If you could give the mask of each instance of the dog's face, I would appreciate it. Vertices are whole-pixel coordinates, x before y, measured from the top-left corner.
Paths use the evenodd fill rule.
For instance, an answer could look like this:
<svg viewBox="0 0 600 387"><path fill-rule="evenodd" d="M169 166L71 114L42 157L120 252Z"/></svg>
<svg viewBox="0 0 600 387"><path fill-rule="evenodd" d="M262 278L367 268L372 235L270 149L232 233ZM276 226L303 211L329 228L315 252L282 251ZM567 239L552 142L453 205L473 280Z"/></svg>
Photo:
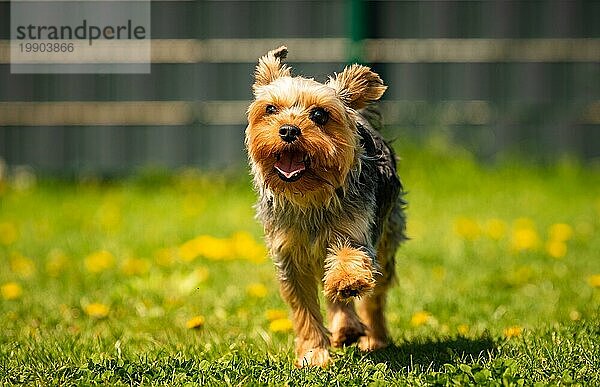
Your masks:
<svg viewBox="0 0 600 387"><path fill-rule="evenodd" d="M292 77L289 68L280 62L288 52L284 46L262 57L257 64L253 88L255 99L248 109L248 126L246 130L246 143L253 171L260 184L270 189L276 194L283 194L298 203L317 197L325 198L337 188L343 186L347 176L356 161L358 138L355 119L356 110L380 98L386 88L380 78L367 67L355 65L347 68L324 84L301 77Z"/></svg>

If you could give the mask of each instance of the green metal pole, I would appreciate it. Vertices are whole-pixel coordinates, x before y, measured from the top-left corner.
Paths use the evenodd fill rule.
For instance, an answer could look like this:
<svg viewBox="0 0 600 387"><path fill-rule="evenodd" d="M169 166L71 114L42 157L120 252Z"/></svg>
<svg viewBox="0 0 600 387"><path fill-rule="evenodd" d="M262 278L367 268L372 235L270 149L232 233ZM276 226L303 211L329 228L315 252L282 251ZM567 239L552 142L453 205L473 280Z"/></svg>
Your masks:
<svg viewBox="0 0 600 387"><path fill-rule="evenodd" d="M350 38L350 43L348 51L348 63L362 63L364 58L364 52L363 41L366 36L367 22L366 17L367 11L366 2L362 0L350 0L349 3L348 17Z"/></svg>

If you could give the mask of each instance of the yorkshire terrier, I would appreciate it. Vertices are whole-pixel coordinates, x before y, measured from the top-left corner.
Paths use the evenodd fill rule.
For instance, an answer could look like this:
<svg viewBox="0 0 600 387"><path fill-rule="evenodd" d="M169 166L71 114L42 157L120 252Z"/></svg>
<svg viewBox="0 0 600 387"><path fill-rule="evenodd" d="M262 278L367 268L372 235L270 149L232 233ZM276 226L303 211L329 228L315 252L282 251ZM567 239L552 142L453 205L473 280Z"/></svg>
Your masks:
<svg viewBox="0 0 600 387"><path fill-rule="evenodd" d="M278 271L281 294L292 309L298 366L325 366L330 362L329 345L337 347L358 342L360 350L369 351L385 347L389 343L384 313L386 293L395 279L394 258L397 247L405 238L405 225L403 189L396 171L395 153L378 132L382 122L378 112L371 104L380 98L387 88L379 76L367 67L355 64L334 75L325 84L300 76L292 77L290 68L281 61L286 58L287 48L282 46L260 58L254 74L253 92L255 99L248 108L248 125L246 131L246 142L255 188L258 193L257 216L263 223L267 244ZM323 284L330 330L324 326L319 303L319 283Z"/></svg>

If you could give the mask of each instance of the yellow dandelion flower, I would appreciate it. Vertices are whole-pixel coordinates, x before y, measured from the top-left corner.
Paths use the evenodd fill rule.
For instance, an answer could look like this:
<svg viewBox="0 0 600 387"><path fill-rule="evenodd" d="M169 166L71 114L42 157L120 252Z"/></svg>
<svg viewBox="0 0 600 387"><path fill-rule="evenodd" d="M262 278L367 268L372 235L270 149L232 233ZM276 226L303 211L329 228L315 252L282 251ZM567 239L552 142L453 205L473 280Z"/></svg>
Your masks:
<svg viewBox="0 0 600 387"><path fill-rule="evenodd" d="M68 263L68 258L62 250L58 249L53 249L48 255L45 267L48 274L53 277L57 277L64 269Z"/></svg>
<svg viewBox="0 0 600 387"><path fill-rule="evenodd" d="M195 259L200 255L201 247L198 242L197 238L185 242L179 247L178 252L182 260L189 262Z"/></svg>
<svg viewBox="0 0 600 387"><path fill-rule="evenodd" d="M199 256L214 260L221 260L233 258L232 253L233 249L228 240L206 235L201 235L181 245L179 249L179 256L185 261L191 261L195 259Z"/></svg>
<svg viewBox="0 0 600 387"><path fill-rule="evenodd" d="M3 284L0 288L0 293L2 294L2 298L6 300L14 300L19 298L22 294L22 289L20 285L18 283L14 282L10 282Z"/></svg>
<svg viewBox="0 0 600 387"><path fill-rule="evenodd" d="M525 218L521 218L516 221L513 231L511 243L513 250L518 251L522 251L533 250L537 249L540 243L540 240L534 224L532 220Z"/></svg>
<svg viewBox="0 0 600 387"><path fill-rule="evenodd" d="M421 326L426 324L431 321L432 315L428 312L424 311L420 311L415 313L414 313L410 321L411 325L415 327Z"/></svg>
<svg viewBox="0 0 600 387"><path fill-rule="evenodd" d="M36 268L35 264L32 259L24 256L19 253L13 253L10 260L10 265L12 272L23 277L31 277L36 272Z"/></svg>
<svg viewBox="0 0 600 387"><path fill-rule="evenodd" d="M466 324L460 324L457 328L457 330L459 334L464 336L468 334L470 329L468 325Z"/></svg>
<svg viewBox="0 0 600 387"><path fill-rule="evenodd" d="M109 307L103 304L99 303L90 303L84 307L84 310L85 314L92 318L97 319L102 319L107 317L110 311Z"/></svg>
<svg viewBox="0 0 600 387"><path fill-rule="evenodd" d="M283 333L291 331L293 329L293 325L291 320L287 318L280 318L274 320L270 322L269 326L269 330L272 332L277 333Z"/></svg>
<svg viewBox="0 0 600 387"><path fill-rule="evenodd" d="M588 277L588 284L592 287L596 288L600 288L600 274L596 274Z"/></svg>
<svg viewBox="0 0 600 387"><path fill-rule="evenodd" d="M577 321L580 320L581 316L581 314L576 310L572 310L569 314L569 318L573 321Z"/></svg>
<svg viewBox="0 0 600 387"><path fill-rule="evenodd" d="M491 219L486 222L485 229L486 235L492 239L496 240L500 240L505 236L507 227L505 222L499 219Z"/></svg>
<svg viewBox="0 0 600 387"><path fill-rule="evenodd" d="M202 327L205 323L205 319L202 315L198 315L193 317L186 322L186 328L191 329L198 329Z"/></svg>
<svg viewBox="0 0 600 387"><path fill-rule="evenodd" d="M206 258L214 260L224 260L231 259L235 258L233 248L229 240L210 236L200 236L199 239L201 247L200 254Z"/></svg>
<svg viewBox="0 0 600 387"><path fill-rule="evenodd" d="M94 252L85 257L84 262L85 267L89 272L94 273L98 273L114 267L115 258L113 254L105 250L100 251Z"/></svg>
<svg viewBox="0 0 600 387"><path fill-rule="evenodd" d="M148 272L150 264L144 259L134 258L131 257L124 260L121 267L121 271L128 276L138 275L142 275Z"/></svg>
<svg viewBox="0 0 600 387"><path fill-rule="evenodd" d="M5 245L10 245L17 241L19 236L18 230L15 224L8 222L0 222L0 244Z"/></svg>
<svg viewBox="0 0 600 387"><path fill-rule="evenodd" d="M475 220L468 218L464 217L460 217L455 220L454 225L454 230L457 235L466 240L474 240L478 238L481 232L479 224Z"/></svg>
<svg viewBox="0 0 600 387"><path fill-rule="evenodd" d="M237 257L245 259L255 263L263 263L266 259L266 250L264 246L256 241L248 232L242 231L233 234L230 238L234 253Z"/></svg>
<svg viewBox="0 0 600 387"><path fill-rule="evenodd" d="M255 283L248 285L247 289L246 289L249 296L256 298L263 298L267 295L268 291L267 287L264 284L260 283Z"/></svg>
<svg viewBox="0 0 600 387"><path fill-rule="evenodd" d="M517 337L521 335L523 331L523 328L519 326L513 326L505 328L503 333L506 338L510 338Z"/></svg>
<svg viewBox="0 0 600 387"><path fill-rule="evenodd" d="M289 313L285 310L279 309L269 309L265 311L265 316L268 321L275 321L273 320L283 319L287 318L288 314Z"/></svg>
<svg viewBox="0 0 600 387"><path fill-rule="evenodd" d="M573 229L570 225L563 223L558 223L552 225L549 230L549 239L553 241L560 242L565 242L571 238L573 234Z"/></svg>
<svg viewBox="0 0 600 387"><path fill-rule="evenodd" d="M562 258L566 255L567 251L567 246L565 242L561 241L553 240L551 240L547 242L546 246L546 250L549 255L554 258Z"/></svg>

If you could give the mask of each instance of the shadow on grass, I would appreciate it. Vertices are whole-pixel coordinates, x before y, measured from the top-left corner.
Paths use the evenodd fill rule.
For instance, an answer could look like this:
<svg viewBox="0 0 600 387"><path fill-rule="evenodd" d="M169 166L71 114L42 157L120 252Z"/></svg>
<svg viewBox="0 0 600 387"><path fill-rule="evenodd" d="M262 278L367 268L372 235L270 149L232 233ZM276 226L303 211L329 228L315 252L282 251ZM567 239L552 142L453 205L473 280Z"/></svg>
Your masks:
<svg viewBox="0 0 600 387"><path fill-rule="evenodd" d="M477 338L464 338L466 337L431 339L421 339L391 345L386 348L367 354L366 358L376 363L385 363L392 369L397 371L409 369L413 370L417 368L421 370L440 371L445 364L456 364L474 362L486 362L498 352L498 344L490 338L484 336Z"/></svg>

